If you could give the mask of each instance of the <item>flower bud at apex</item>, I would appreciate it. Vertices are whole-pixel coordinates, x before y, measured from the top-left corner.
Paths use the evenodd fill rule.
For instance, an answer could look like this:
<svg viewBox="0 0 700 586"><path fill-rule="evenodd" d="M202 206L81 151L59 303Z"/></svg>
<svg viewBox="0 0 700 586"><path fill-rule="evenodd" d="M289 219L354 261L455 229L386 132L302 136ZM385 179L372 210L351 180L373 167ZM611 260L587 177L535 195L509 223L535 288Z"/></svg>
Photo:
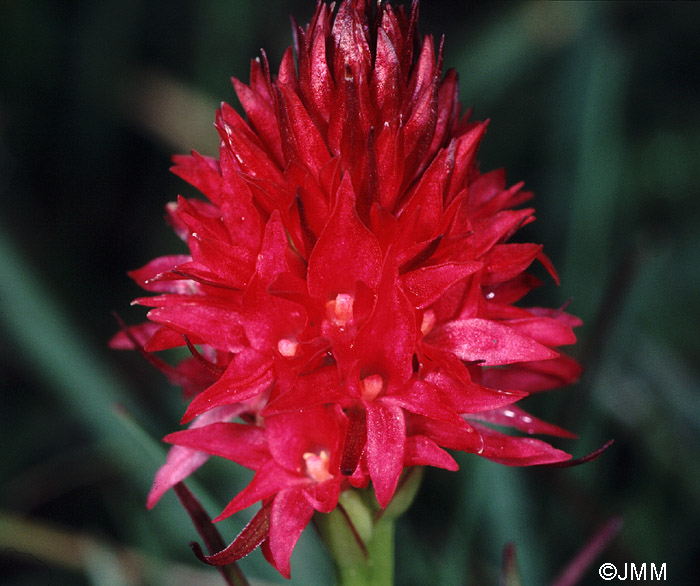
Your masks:
<svg viewBox="0 0 700 586"><path fill-rule="evenodd" d="M280 354L285 357L293 357L296 355L298 344L296 341L287 338L283 338L278 341L277 347Z"/></svg>
<svg viewBox="0 0 700 586"><path fill-rule="evenodd" d="M329 320L335 325L339 327L343 327L353 319L353 312L354 296L349 294L341 293L336 295L335 299L331 300L326 303L326 313Z"/></svg>
<svg viewBox="0 0 700 586"><path fill-rule="evenodd" d="M362 381L362 395L365 400L372 401L382 392L384 386L384 382L381 376L376 374L365 377Z"/></svg>
<svg viewBox="0 0 700 586"><path fill-rule="evenodd" d="M305 463L307 476L315 481L319 483L332 479L333 475L329 473L329 453L325 450L323 450L318 454L311 452L307 452L302 455Z"/></svg>

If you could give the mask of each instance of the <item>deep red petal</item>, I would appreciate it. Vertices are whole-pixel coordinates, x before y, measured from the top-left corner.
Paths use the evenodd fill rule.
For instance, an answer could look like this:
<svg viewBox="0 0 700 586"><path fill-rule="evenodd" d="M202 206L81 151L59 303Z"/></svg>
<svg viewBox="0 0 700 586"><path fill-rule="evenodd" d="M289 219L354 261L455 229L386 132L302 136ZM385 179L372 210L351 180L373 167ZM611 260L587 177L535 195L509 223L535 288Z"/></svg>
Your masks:
<svg viewBox="0 0 700 586"><path fill-rule="evenodd" d="M538 439L509 436L478 424L474 424L484 439L484 448L480 455L495 462L511 466L527 466L560 462L571 459L571 455L555 448L549 444Z"/></svg>
<svg viewBox="0 0 700 586"><path fill-rule="evenodd" d="M215 523L262 500L268 499L283 490L295 487L301 487L313 482L297 474L291 473L277 464L274 460L270 460L257 472L246 488L242 491L229 503L218 517L214 519Z"/></svg>
<svg viewBox="0 0 700 586"><path fill-rule="evenodd" d="M260 428L244 424L220 422L171 433L165 437L164 441L183 447L232 460L250 469L260 469L264 463L270 459L270 454L265 441L264 431Z"/></svg>
<svg viewBox="0 0 700 586"><path fill-rule="evenodd" d="M285 578L290 578L290 560L291 554L303 530L311 519L314 510L304 496L303 491L296 489L288 489L280 492L273 500L270 522L269 547L273 560L273 564Z"/></svg>
<svg viewBox="0 0 700 586"><path fill-rule="evenodd" d="M383 509L388 505L394 493L403 467L404 451L406 436L406 428L402 409L396 406L378 401L374 401L367 406L367 462L378 503Z"/></svg>
<svg viewBox="0 0 700 586"><path fill-rule="evenodd" d="M182 444L171 447L168 453L165 464L158 470L147 499L147 508L152 508L160 499L164 493L180 481L184 480L205 463L212 452L204 449L198 444L195 449ZM206 426L218 421L227 421L237 416L241 408L237 407L227 407L210 411L194 421L190 429L184 433Z"/></svg>
<svg viewBox="0 0 700 586"><path fill-rule="evenodd" d="M558 353L502 324L488 320L475 318L450 322L438 327L426 336L426 343L451 352L463 360L480 363L486 366L510 364L510 363L551 359L557 357Z"/></svg>
<svg viewBox="0 0 700 586"><path fill-rule="evenodd" d="M380 248L377 239L361 222L354 209L355 198L349 176L346 174L338 191L335 208L309 259L308 274L308 288L311 295L325 302L339 293L353 293L356 281L362 281L371 287L376 286L380 274L382 258Z"/></svg>
<svg viewBox="0 0 700 586"><path fill-rule="evenodd" d="M404 461L404 466L423 466L428 465L453 471L458 470L458 466L454 459L444 450L438 446L435 442L425 436L417 435L406 438Z"/></svg>
<svg viewBox="0 0 700 586"><path fill-rule="evenodd" d="M509 406L469 415L468 418L472 420L477 420L497 425L510 426L529 434L543 434L568 438L577 438L576 434L570 432L558 426L548 423L529 414L515 405L509 405Z"/></svg>
<svg viewBox="0 0 700 586"><path fill-rule="evenodd" d="M268 390L274 381L274 375L271 360L253 350L247 350L236 355L218 381L193 399L180 422L185 423L214 407L236 403L250 399Z"/></svg>
<svg viewBox="0 0 700 586"><path fill-rule="evenodd" d="M271 509L272 508L271 504L265 504L244 528L230 545L223 550L211 556L205 556L197 543L193 544L193 549L198 558L205 563L216 566L222 566L230 564L244 557L253 551L265 540L268 539L270 531Z"/></svg>

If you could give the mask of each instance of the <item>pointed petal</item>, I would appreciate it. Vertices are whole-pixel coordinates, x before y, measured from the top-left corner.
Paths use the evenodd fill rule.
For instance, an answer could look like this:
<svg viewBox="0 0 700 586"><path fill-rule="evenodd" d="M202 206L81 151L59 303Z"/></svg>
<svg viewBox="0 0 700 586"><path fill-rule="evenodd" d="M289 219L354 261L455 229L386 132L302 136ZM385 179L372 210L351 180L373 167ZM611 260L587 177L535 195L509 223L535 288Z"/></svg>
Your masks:
<svg viewBox="0 0 700 586"><path fill-rule="evenodd" d="M271 456L266 444L264 430L247 424L219 422L172 433L164 437L164 441L186 448L229 459L251 469L259 469Z"/></svg>
<svg viewBox="0 0 700 586"><path fill-rule="evenodd" d="M460 380L452 377L443 372L432 372L426 376L425 381L439 389L454 410L461 414L467 414L490 410L514 403L528 394L520 391L509 391L492 389L469 381Z"/></svg>
<svg viewBox="0 0 700 586"><path fill-rule="evenodd" d="M367 405L367 462L378 503L383 509L388 505L395 491L403 466L406 427L403 412L400 407L379 401L375 401Z"/></svg>
<svg viewBox="0 0 700 586"><path fill-rule="evenodd" d="M412 435L422 435L427 437L433 441L438 445L444 448L473 453L480 454L483 449L484 443L480 434L472 425L462 426L457 426L447 423L410 414L407 414L407 426L410 430Z"/></svg>
<svg viewBox="0 0 700 586"><path fill-rule="evenodd" d="M274 381L274 374L272 370L272 362L266 357L253 350L246 350L236 355L218 381L194 398L188 407L182 419L182 423L186 423L198 415L218 406L234 404L254 397L269 389Z"/></svg>
<svg viewBox="0 0 700 586"><path fill-rule="evenodd" d="M294 489L280 491L273 501L270 525L269 547L275 568L286 578L290 578L290 560L291 554L303 530L309 522L313 514L314 510L305 497L302 490Z"/></svg>
<svg viewBox="0 0 700 586"><path fill-rule="evenodd" d="M404 462L404 466L423 466L428 465L452 471L456 471L459 467L455 461L446 451L441 448L431 439L421 435L409 436L406 440Z"/></svg>
<svg viewBox="0 0 700 586"><path fill-rule="evenodd" d="M484 439L484 449L480 455L495 462L511 466L526 466L562 462L570 459L571 455L555 448L549 444L538 439L509 436L478 424L473 425L480 433Z"/></svg>
<svg viewBox="0 0 700 586"><path fill-rule="evenodd" d="M209 457L209 453L199 446L193 448L182 445L174 445L168 452L165 464L158 470L147 500L147 509L153 508L165 492L179 482L184 480L205 463ZM240 410L238 407L226 407L215 409L203 415L194 421L191 427L185 433L193 431L216 422L227 421L237 416Z"/></svg>
<svg viewBox="0 0 700 586"><path fill-rule="evenodd" d="M390 402L403 408L410 412L434 419L449 422L458 426L464 424L464 420L453 410L449 404L443 401L441 395L437 389L425 381L411 381L401 392L387 396L383 400L385 403Z"/></svg>
<svg viewBox="0 0 700 586"><path fill-rule="evenodd" d="M463 360L480 363L486 366L493 365L502 365L517 362L544 360L557 357L558 353L502 324L479 318L474 318L449 322L431 331L425 339L426 343L451 352Z"/></svg>
<svg viewBox="0 0 700 586"><path fill-rule="evenodd" d="M371 287L376 286L380 274L382 257L377 239L361 222L354 209L355 197L350 180L350 176L346 173L336 196L336 204L334 210L309 259L308 274L308 286L310 295L325 301L340 293L354 292L356 281L362 281Z"/></svg>
<svg viewBox="0 0 700 586"><path fill-rule="evenodd" d="M193 544L193 549L198 558L203 562L215 566L223 566L234 562L244 557L253 551L265 540L269 537L272 504L270 503L263 506L244 528L230 545L223 550L211 556L205 556L197 543Z"/></svg>
<svg viewBox="0 0 700 586"><path fill-rule="evenodd" d="M127 273L139 286L148 291L158 292L179 293L185 294L194 292L192 284L187 282L181 277L173 275L177 280L172 281L168 280L160 280L156 278L163 273L169 272L178 265L191 261L191 257L187 255L170 255L156 258L140 268Z"/></svg>
<svg viewBox="0 0 700 586"><path fill-rule="evenodd" d="M213 203L219 203L219 185L221 181L221 177L219 161L212 157L203 156L193 150L190 155L177 155L173 156L173 162L176 164L170 168L171 172L188 182L209 198Z"/></svg>
<svg viewBox="0 0 700 586"><path fill-rule="evenodd" d="M437 299L451 286L456 282L482 268L482 263L476 262L466 262L460 263L448 262L428 267L423 267L406 273L401 276L402 287L415 308L422 309L433 303Z"/></svg>
<svg viewBox="0 0 700 586"><path fill-rule="evenodd" d="M529 434L545 434L559 437L572 438L576 438L576 435L558 426L546 422L529 414L520 408L514 405L468 415L468 419L481 421L497 425L510 426Z"/></svg>
<svg viewBox="0 0 700 586"><path fill-rule="evenodd" d="M482 383L488 387L508 389L516 388L530 393L548 390L568 385L576 381L582 373L582 366L573 359L563 354L551 360L528 362L520 364L514 364L502 369L484 369L482 376Z"/></svg>
<svg viewBox="0 0 700 586"><path fill-rule="evenodd" d="M204 341L212 346L222 350L235 353L242 351L246 343L240 312L225 308L207 304L207 300L189 299L189 302L176 304L173 299L172 306L155 308L148 313L148 319L161 324L195 339Z"/></svg>
<svg viewBox="0 0 700 586"><path fill-rule="evenodd" d="M284 153L286 161L295 160L304 163L317 177L320 168L332 157L320 133L307 112L299 97L290 87L279 83L280 128Z"/></svg>
<svg viewBox="0 0 700 586"><path fill-rule="evenodd" d="M298 474L294 474L281 467L274 460L270 460L257 472L249 484L231 501L214 521L217 522L262 500L268 499L279 492L292 487L299 487L310 484L312 481Z"/></svg>
<svg viewBox="0 0 700 586"><path fill-rule="evenodd" d="M537 341L542 344L552 347L574 344L576 341L576 337L570 327L561 321L550 317L534 317L530 318L515 319L507 321L508 326L520 333Z"/></svg>

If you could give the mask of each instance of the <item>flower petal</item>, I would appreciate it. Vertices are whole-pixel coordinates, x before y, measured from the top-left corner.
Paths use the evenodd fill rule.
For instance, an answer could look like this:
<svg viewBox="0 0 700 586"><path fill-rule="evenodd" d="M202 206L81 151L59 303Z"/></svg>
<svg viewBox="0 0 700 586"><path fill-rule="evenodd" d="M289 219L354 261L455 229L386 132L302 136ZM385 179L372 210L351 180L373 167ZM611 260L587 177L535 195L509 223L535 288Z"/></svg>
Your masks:
<svg viewBox="0 0 700 586"><path fill-rule="evenodd" d="M236 355L218 381L194 398L186 410L181 422L186 423L198 415L218 406L236 403L250 399L268 390L274 381L274 376L271 360L253 350L246 350Z"/></svg>
<svg viewBox="0 0 700 586"><path fill-rule="evenodd" d="M361 222L354 209L355 198L349 175L345 174L337 194L335 208L309 259L308 274L307 274L309 293L325 302L339 293L353 293L356 281L362 281L371 287L375 287L380 276L382 259L381 252L377 239Z"/></svg>
<svg viewBox="0 0 700 586"><path fill-rule="evenodd" d="M509 406L482 412L471 414L467 417L471 420L477 420L497 425L510 426L529 434L545 434L559 437L576 438L576 435L558 426L546 422L527 413L520 408L514 405Z"/></svg>
<svg viewBox="0 0 700 586"><path fill-rule="evenodd" d="M510 364L510 363L551 359L557 357L558 353L538 343L531 338L521 335L511 328L496 322L479 318L453 321L435 328L425 339L426 343L451 352L463 360L480 363L486 366Z"/></svg>
<svg viewBox="0 0 700 586"><path fill-rule="evenodd" d="M303 491L296 489L287 489L277 494L273 501L270 522L269 547L273 565L286 578L290 578L290 559L292 551L302 532L309 522L313 514L314 510L304 496Z"/></svg>
<svg viewBox="0 0 700 586"><path fill-rule="evenodd" d="M409 436L406 440L404 462L404 466L423 466L428 465L448 470L455 471L459 468L454 459L444 450L429 438L421 435Z"/></svg>
<svg viewBox="0 0 700 586"><path fill-rule="evenodd" d="M397 406L379 401L375 401L367 405L367 443L366 447L367 463L378 503L383 509L388 505L395 491L403 466L406 427L402 409Z"/></svg>
<svg viewBox="0 0 700 586"><path fill-rule="evenodd" d="M484 449L480 455L495 462L511 466L527 466L560 462L571 459L571 455L555 448L543 441L531 438L515 437L503 434L481 425L473 424L480 433L484 440Z"/></svg>
<svg viewBox="0 0 700 586"><path fill-rule="evenodd" d="M204 426L192 427L190 429L172 433L164 437L164 441L186 448L229 459L251 469L259 469L270 457L270 453L267 447L263 429L245 424L238 423L216 422ZM197 421L209 414L205 413Z"/></svg>
<svg viewBox="0 0 700 586"><path fill-rule="evenodd" d="M182 444L171 447L168 453L165 464L158 470L147 499L147 508L150 509L154 507L166 491L179 482L187 478L207 461L213 452L206 450L198 443L194 448ZM190 429L180 433L189 433L218 421L227 421L237 416L242 408L237 407L226 407L213 410L206 413L194 421ZM171 434L168 438L176 434Z"/></svg>

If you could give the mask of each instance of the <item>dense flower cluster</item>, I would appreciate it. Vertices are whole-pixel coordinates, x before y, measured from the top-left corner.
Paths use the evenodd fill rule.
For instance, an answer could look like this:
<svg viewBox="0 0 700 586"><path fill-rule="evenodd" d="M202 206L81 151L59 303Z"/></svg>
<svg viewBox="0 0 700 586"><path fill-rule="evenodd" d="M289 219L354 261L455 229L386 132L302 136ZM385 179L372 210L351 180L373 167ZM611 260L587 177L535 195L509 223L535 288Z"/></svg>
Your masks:
<svg viewBox="0 0 700 586"><path fill-rule="evenodd" d="M315 511L332 512L343 489L372 485L380 507L388 506L404 468L429 465L456 471L458 465L445 449L469 452L510 466L562 462L571 456L538 439L504 434L491 426L510 426L527 434L572 435L525 412L513 404L529 394L570 383L578 377L579 365L557 349L573 342L577 319L559 310L514 305L539 283L526 269L537 259L557 279L539 244L506 243L516 230L534 220L532 208L517 208L531 197L519 184L507 188L503 171L481 174L474 160L487 125L460 113L456 73L441 74L442 56L430 36L421 39L416 30L417 1L409 13L386 4L374 9L369 0L345 0L335 9L320 2L309 26L295 28L295 47L286 51L276 76L271 76L265 56L252 62L249 85L233 80L245 117L224 103L215 122L221 140L218 160L197 154L175 157L174 172L200 190L208 200L181 198L167 207L169 221L190 250L188 254L158 258L130 274L139 285L156 295L134 301L151 308L146 324L125 329L112 340L115 347L139 347L149 353L186 345L193 355L173 368L153 358L183 388L190 403L182 419L190 428L165 437L173 446L149 496L149 506L213 455L227 458L256 472L250 484L227 505L219 520L261 501L262 507L249 527L270 562L287 577L292 548Z"/></svg>

